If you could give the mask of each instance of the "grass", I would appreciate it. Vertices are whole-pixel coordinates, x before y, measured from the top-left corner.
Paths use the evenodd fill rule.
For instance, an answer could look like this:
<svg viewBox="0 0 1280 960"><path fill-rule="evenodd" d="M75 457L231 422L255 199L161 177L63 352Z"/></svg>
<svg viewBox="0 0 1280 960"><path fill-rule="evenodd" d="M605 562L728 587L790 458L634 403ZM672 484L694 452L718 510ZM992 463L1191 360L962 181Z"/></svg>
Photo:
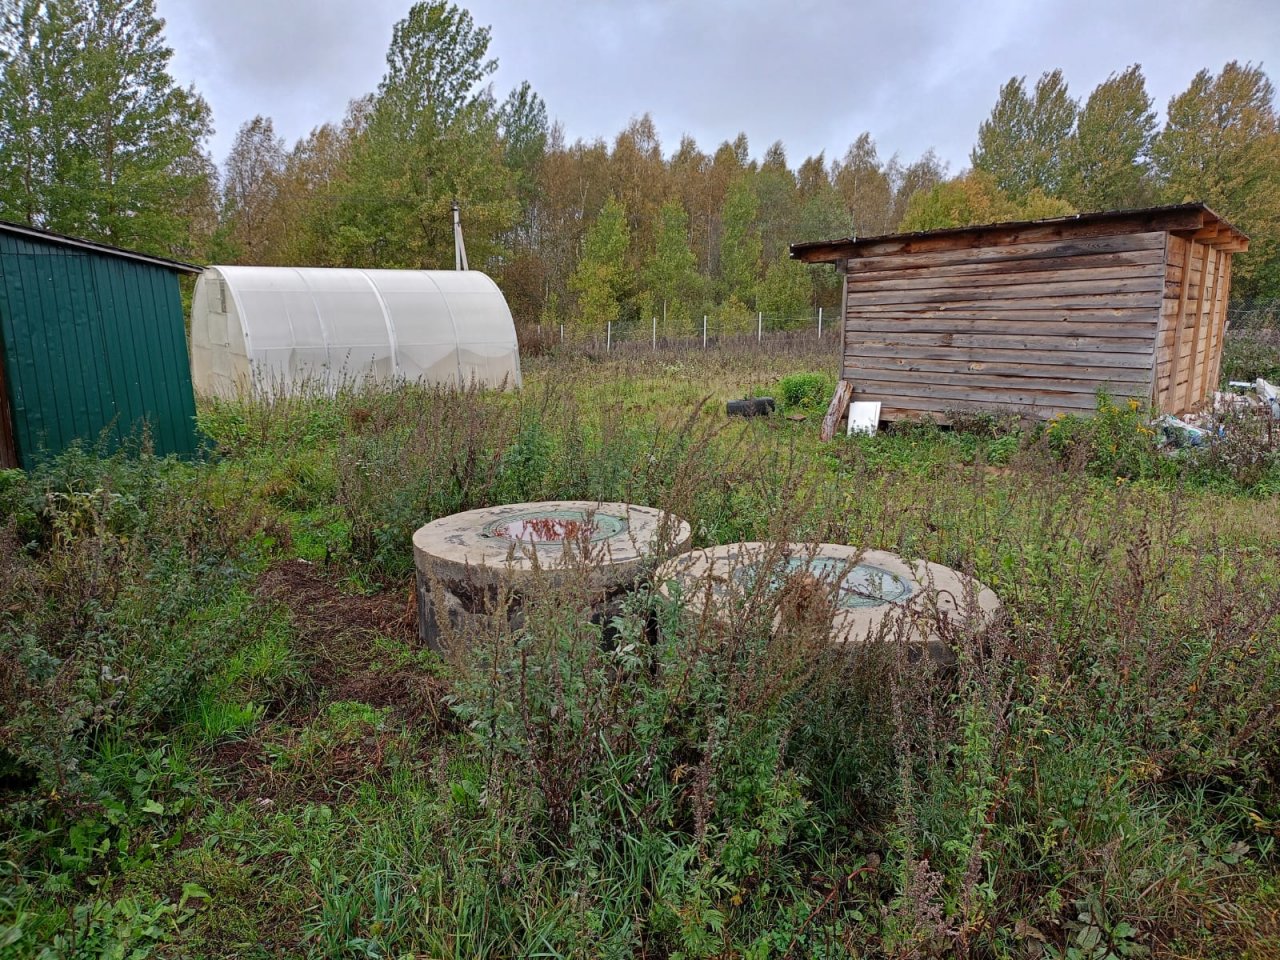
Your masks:
<svg viewBox="0 0 1280 960"><path fill-rule="evenodd" d="M1280 946L1280 460L1264 438L1169 456L1154 450L1145 411L1102 399L1096 417L1038 426L972 416L950 431L918 426L820 444L816 436L830 356L798 340L767 351L576 353L530 359L520 395L409 388L202 407L200 417L219 454L202 464L75 451L34 473L0 478L0 957L598 957L1277 957ZM520 631L498 623L472 638L478 657L443 661L416 643L409 534L434 516L492 503L555 497L628 500L667 508L691 522L698 545L746 539L832 540L926 558L972 572L1001 594L1005 615L983 636L938 621L958 660L946 671L908 657L899 622L854 658L833 657L818 623L762 588L729 627L684 616L679 605L639 590L606 635L579 615L589 598L571 585L541 594ZM805 419L728 420L723 401L762 392ZM1269 363L1264 345L1247 344L1232 369Z"/></svg>

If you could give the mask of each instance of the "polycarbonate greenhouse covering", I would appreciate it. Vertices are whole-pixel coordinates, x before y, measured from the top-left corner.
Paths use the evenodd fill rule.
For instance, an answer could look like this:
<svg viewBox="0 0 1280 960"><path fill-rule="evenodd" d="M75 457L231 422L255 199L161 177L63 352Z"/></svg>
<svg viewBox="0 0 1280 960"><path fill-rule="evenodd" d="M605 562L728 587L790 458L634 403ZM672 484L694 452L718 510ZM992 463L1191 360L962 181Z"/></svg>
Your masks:
<svg viewBox="0 0 1280 960"><path fill-rule="evenodd" d="M514 322L504 296L491 278L477 271L377 270L318 268L216 266L206 268L197 282L192 305L191 358L194 387L202 395L229 396L261 390L284 393L398 379L443 384L519 387L521 378Z"/></svg>

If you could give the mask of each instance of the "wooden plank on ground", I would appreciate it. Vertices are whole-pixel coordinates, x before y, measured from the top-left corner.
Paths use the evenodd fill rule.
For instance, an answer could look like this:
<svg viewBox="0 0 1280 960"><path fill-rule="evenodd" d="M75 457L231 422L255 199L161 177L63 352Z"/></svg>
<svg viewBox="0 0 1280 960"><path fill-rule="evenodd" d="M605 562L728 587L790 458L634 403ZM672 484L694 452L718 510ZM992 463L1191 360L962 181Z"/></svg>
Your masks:
<svg viewBox="0 0 1280 960"><path fill-rule="evenodd" d="M821 425L820 440L827 441L833 439L840 420L844 415L852 398L854 385L851 381L842 378L836 388L827 412Z"/></svg>

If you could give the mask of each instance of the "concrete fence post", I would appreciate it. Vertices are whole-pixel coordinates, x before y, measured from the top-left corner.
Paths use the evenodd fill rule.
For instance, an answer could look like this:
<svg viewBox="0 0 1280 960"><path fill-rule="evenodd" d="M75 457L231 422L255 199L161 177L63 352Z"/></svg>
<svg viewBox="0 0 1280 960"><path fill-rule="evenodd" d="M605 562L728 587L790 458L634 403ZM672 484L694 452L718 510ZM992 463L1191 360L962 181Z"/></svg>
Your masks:
<svg viewBox="0 0 1280 960"><path fill-rule="evenodd" d="M820 305L818 312L818 338L821 339L822 337L823 319L823 309Z"/></svg>
<svg viewBox="0 0 1280 960"><path fill-rule="evenodd" d="M707 315L704 315L702 323L702 346L705 351L707 345Z"/></svg>
<svg viewBox="0 0 1280 960"><path fill-rule="evenodd" d="M758 343L762 343L762 312L758 312Z"/></svg>
<svg viewBox="0 0 1280 960"><path fill-rule="evenodd" d="M612 328L612 321L607 321L607 330L606 353L611 352Z"/></svg>
<svg viewBox="0 0 1280 960"><path fill-rule="evenodd" d="M657 320L656 315L652 320L652 349L656 352L656 342Z"/></svg>

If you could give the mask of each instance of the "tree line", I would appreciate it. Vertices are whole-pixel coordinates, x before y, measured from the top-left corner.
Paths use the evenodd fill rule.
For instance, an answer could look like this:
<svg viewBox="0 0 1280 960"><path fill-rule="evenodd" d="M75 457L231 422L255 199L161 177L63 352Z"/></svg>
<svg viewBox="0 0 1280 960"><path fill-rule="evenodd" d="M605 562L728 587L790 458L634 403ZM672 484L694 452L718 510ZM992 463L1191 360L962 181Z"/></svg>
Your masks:
<svg viewBox="0 0 1280 960"><path fill-rule="evenodd" d="M1234 290L1240 296L1280 296L1280 135L1274 86L1259 66L1229 62L1217 74L1203 69L1169 104L1161 127L1139 65L1114 74L1083 99L1073 98L1061 70L1008 81L978 133L969 168L952 177L932 150L912 161L883 156L869 133L861 133L839 157L811 156L793 165L780 141L755 158L744 134L708 152L688 136L666 151L650 115L634 118L615 138L568 141L528 82L499 99L493 88L490 30L448 2L416 2L393 30L382 81L373 93L353 99L343 118L322 125L289 146L266 116L243 124L220 170L206 152L213 121L206 101L167 73L171 54L152 0L0 0L0 217L197 262L441 269L452 264L451 202L461 203L471 262L498 278L519 320L588 325L660 315L692 323L710 313L723 328L755 316L796 317L837 302L839 280L830 268L800 265L786 256L789 243L1201 200L1253 236L1253 250L1237 262Z"/></svg>

